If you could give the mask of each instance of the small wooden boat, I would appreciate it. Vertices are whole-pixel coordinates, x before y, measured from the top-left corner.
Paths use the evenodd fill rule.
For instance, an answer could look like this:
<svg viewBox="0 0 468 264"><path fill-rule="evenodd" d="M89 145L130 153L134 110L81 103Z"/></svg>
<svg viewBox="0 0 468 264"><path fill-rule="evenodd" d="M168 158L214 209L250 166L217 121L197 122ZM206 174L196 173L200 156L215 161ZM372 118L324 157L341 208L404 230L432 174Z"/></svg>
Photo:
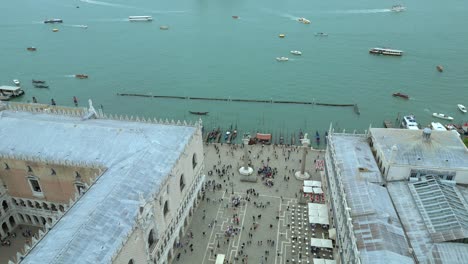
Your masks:
<svg viewBox="0 0 468 264"><path fill-rule="evenodd" d="M409 96L405 94L399 92L397 93L396 93L391 94L395 97L400 97L405 99L409 99Z"/></svg>
<svg viewBox="0 0 468 264"><path fill-rule="evenodd" d="M441 119L450 120L454 120L454 118L450 116L440 113L433 113L433 116Z"/></svg>
<svg viewBox="0 0 468 264"><path fill-rule="evenodd" d="M88 77L88 75L84 74L76 74L75 77L81 79L87 79Z"/></svg>
<svg viewBox="0 0 468 264"><path fill-rule="evenodd" d="M436 68L439 72L443 72L443 67L441 65L437 65Z"/></svg>
<svg viewBox="0 0 468 264"><path fill-rule="evenodd" d="M38 50L34 47L28 47L27 50L30 51L35 51Z"/></svg>
<svg viewBox="0 0 468 264"><path fill-rule="evenodd" d="M461 104L458 104L457 106L461 112L466 113L467 113L467 110L465 106Z"/></svg>
<svg viewBox="0 0 468 264"><path fill-rule="evenodd" d="M236 15L233 15L232 18L234 19L238 19L240 17Z"/></svg>
<svg viewBox="0 0 468 264"><path fill-rule="evenodd" d="M206 115L210 112L203 112L189 111L189 113L196 115Z"/></svg>
<svg viewBox="0 0 468 264"><path fill-rule="evenodd" d="M42 85L40 84L38 85L34 85L35 88L48 88L50 87L46 85Z"/></svg>
<svg viewBox="0 0 468 264"><path fill-rule="evenodd" d="M39 84L43 84L47 81L39 80L34 80L33 78L32 82L33 84L37 83Z"/></svg>

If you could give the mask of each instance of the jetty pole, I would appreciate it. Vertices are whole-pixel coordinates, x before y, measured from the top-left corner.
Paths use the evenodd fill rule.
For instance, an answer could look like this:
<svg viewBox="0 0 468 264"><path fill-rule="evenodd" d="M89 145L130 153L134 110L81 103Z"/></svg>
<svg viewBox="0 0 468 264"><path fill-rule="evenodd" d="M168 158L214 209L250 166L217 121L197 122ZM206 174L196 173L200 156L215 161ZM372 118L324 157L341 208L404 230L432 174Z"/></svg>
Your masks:
<svg viewBox="0 0 468 264"><path fill-rule="evenodd" d="M298 171L295 173L295 177L299 180L305 180L310 178L310 175L305 171L307 152L310 145L310 139L309 141L308 136L307 132L301 140L303 151L303 153L302 158L300 171Z"/></svg>

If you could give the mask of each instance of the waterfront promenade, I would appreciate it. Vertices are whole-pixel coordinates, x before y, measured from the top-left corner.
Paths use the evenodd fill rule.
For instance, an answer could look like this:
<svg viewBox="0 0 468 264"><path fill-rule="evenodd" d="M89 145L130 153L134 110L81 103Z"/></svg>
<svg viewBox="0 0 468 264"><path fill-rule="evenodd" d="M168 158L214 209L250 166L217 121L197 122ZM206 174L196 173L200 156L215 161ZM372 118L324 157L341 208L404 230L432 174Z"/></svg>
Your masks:
<svg viewBox="0 0 468 264"><path fill-rule="evenodd" d="M273 186L267 186L260 176L257 182L241 182L238 170L242 163L243 150L240 145L214 144L205 144L205 165L207 186L204 197L194 214L185 236L174 255L174 263L215 263L216 254L224 254L228 263L290 263L294 260L302 259L302 263L307 263L307 259L312 263L309 248L310 239L303 236L301 241L292 243L291 236L290 216L292 212L307 214L306 204L299 205L298 201L303 182L298 180L294 176L294 172L299 169L302 155L301 147L271 146L254 145L248 146L255 176L258 169L266 165L276 171L273 181ZM320 171L316 172L314 161L323 158L323 151L308 150L306 169L311 176L310 180L320 180ZM302 218L301 224L304 223L303 234L307 236L305 231L308 221L307 216ZM326 235L318 231L315 237L320 238ZM216 169L222 170L217 174Z"/></svg>

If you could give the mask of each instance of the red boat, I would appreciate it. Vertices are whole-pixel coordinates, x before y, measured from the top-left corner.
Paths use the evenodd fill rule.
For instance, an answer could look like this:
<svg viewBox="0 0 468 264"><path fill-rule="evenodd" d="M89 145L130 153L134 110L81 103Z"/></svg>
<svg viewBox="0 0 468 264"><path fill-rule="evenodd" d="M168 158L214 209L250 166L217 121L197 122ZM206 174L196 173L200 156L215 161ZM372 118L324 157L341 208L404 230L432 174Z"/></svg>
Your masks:
<svg viewBox="0 0 468 264"><path fill-rule="evenodd" d="M405 94L399 93L400 92L396 93L393 93L393 96L396 97L400 97L405 99L409 99L409 96Z"/></svg>

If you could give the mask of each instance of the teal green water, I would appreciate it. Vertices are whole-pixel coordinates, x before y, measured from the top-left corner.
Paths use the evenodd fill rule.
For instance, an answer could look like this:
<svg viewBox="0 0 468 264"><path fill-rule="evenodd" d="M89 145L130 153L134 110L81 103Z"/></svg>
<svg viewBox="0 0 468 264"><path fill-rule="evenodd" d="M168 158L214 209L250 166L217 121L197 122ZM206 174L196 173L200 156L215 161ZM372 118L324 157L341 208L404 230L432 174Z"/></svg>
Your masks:
<svg viewBox="0 0 468 264"><path fill-rule="evenodd" d="M422 126L432 121L432 111L452 115L458 123L468 119L455 106L460 103L467 105L468 67L468 1L443 2L434 0L402 3L407 7L407 12L393 13L388 9L396 3L392 1L321 1L299 0L294 1L264 0L248 1L244 0L118 1L21 0L2 2L0 24L1 42L0 84L9 84L17 77L22 83L27 95L17 100L28 101L34 96L41 102L48 103L52 97L61 105L73 105L72 97L77 95L82 106L89 97L98 106L102 104L106 112L133 115L192 120L199 118L189 114L189 110L210 112L209 116L203 117L205 126L227 128L230 124L237 125L240 131L261 131L286 134L301 129L307 132L325 131L332 122L335 127L363 131L371 124L381 126L384 119L394 120L398 114L414 113ZM296 105L262 104L120 97L115 94L124 92L163 95L248 98L358 104L361 112L360 117L349 108ZM368 48L385 46L406 51L401 58L368 55ZM155 20L150 23L127 22L128 15L151 15ZM50 90L32 88L31 78L47 80ZM42 24L44 18L62 18L65 23L60 25ZM392 93L398 91L409 94L412 98L408 101L391 97ZM91 77L86 80L75 79L71 75L83 72ZM309 26L295 21L299 16L312 20ZM274 59L279 56L287 56L291 61L280 63ZM300 57L289 54L289 50L301 50L304 54ZM439 74L434 67L439 64L444 66L445 71ZM327 32L329 37L315 37L315 32ZM38 52L26 52L28 46L37 46ZM166 31L158 29L163 24L171 28ZM277 38L280 33L286 34L286 39ZM75 25L89 25L87 30ZM59 28L59 32L53 33L51 28ZM232 15L241 16L238 20L232 19Z"/></svg>

